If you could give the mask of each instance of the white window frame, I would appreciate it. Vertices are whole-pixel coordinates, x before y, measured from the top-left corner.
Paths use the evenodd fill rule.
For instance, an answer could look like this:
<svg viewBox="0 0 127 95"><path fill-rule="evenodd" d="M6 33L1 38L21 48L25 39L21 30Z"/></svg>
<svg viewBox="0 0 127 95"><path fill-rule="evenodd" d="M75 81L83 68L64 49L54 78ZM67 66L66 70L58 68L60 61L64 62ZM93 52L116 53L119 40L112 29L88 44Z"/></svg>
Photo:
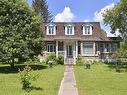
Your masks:
<svg viewBox="0 0 127 95"><path fill-rule="evenodd" d="M94 43L83 43L83 55L93 55L94 53ZM85 45L92 45L93 46L92 49L92 53L86 53L84 52L85 50L84 51Z"/></svg>
<svg viewBox="0 0 127 95"><path fill-rule="evenodd" d="M92 25L83 25L83 35L92 35L92 31L93 33L92 29ZM89 32L88 34L88 29L86 32L86 27L90 27Z"/></svg>
<svg viewBox="0 0 127 95"><path fill-rule="evenodd" d="M47 43L47 52L55 52L56 46L57 45L49 43L48 45ZM53 48L53 51L51 51L51 47L50 46L54 47ZM49 50L48 51L48 49L49 49Z"/></svg>
<svg viewBox="0 0 127 95"><path fill-rule="evenodd" d="M65 35L74 35L74 25L66 25L65 28ZM69 34L68 31L67 27L72 27L72 32L71 34L69 30Z"/></svg>
<svg viewBox="0 0 127 95"><path fill-rule="evenodd" d="M50 25L45 25L47 26L46 31L46 35L56 35L56 25L52 24L48 24ZM53 27L53 30L51 34L49 32L49 27Z"/></svg>

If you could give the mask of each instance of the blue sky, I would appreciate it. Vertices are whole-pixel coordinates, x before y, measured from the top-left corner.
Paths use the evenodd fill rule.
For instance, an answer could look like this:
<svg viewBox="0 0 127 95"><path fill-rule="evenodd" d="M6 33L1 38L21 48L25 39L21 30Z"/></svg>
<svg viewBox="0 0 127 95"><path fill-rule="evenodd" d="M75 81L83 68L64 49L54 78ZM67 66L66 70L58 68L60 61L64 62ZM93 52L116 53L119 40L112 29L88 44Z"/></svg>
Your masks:
<svg viewBox="0 0 127 95"><path fill-rule="evenodd" d="M78 22L83 21L97 21L101 22L101 27L107 31L109 31L106 33L109 33L110 30L109 27L107 27L103 25L103 20L101 19L103 19L102 15L101 15L104 10L113 6L115 5L113 4L115 4L120 0L47 0L48 6L49 6L49 10L51 11L54 16L54 20L57 21L62 21L60 22L67 21L74 21ZM31 0L28 0L29 4L31 3Z"/></svg>

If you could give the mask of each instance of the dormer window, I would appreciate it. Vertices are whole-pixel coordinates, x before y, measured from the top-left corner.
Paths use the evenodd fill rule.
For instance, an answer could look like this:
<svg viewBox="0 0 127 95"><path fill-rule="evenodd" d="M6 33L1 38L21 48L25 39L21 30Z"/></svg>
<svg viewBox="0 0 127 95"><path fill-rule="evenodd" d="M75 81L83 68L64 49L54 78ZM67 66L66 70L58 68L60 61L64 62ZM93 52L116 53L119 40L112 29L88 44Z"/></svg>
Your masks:
<svg viewBox="0 0 127 95"><path fill-rule="evenodd" d="M83 35L92 35L92 25L83 25Z"/></svg>
<svg viewBox="0 0 127 95"><path fill-rule="evenodd" d="M65 35L74 35L74 26L72 25L66 25L65 28Z"/></svg>
<svg viewBox="0 0 127 95"><path fill-rule="evenodd" d="M56 25L52 24L48 24L50 25L47 25L47 33L45 34L50 35L56 35Z"/></svg>
<svg viewBox="0 0 127 95"><path fill-rule="evenodd" d="M72 34L73 28L72 26L67 26L67 34L69 34L67 35Z"/></svg>

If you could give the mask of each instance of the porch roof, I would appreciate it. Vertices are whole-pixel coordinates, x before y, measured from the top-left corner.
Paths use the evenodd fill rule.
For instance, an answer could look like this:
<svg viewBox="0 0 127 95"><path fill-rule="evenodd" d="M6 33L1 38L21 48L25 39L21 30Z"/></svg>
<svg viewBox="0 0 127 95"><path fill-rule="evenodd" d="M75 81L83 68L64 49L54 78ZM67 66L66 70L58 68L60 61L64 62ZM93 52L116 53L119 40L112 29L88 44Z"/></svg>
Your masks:
<svg viewBox="0 0 127 95"><path fill-rule="evenodd" d="M87 36L79 36L69 35L67 36L54 36L46 37L42 40L46 41L50 41L63 40L71 40L84 41L95 41L108 42L113 42L111 41L115 42L119 42L120 40L119 39L115 39L115 40L109 37L103 37L99 36L101 37Z"/></svg>

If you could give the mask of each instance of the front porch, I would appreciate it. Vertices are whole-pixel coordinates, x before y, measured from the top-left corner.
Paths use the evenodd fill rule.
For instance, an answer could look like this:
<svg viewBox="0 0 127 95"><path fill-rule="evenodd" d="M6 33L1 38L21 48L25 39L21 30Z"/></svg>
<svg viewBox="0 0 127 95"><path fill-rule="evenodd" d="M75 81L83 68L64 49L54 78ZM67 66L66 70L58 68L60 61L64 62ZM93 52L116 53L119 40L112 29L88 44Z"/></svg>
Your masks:
<svg viewBox="0 0 127 95"><path fill-rule="evenodd" d="M76 64L76 59L77 59L79 55L86 59L93 60L104 60L108 58L110 58L110 57L113 53L114 52L117 50L118 46L116 43L102 42L86 42L75 39L58 39L54 41L46 42L45 47L46 45L46 51L49 52L55 52L56 56L57 57L61 55L64 56L64 64L73 63L71 64Z"/></svg>
<svg viewBox="0 0 127 95"><path fill-rule="evenodd" d="M70 63L75 64L76 63L76 59L78 56L78 41L76 40L63 40L65 41L62 40L60 41L56 41L56 51L55 49L56 53L56 57L60 56L61 55L65 56L64 57L64 63L66 64Z"/></svg>

